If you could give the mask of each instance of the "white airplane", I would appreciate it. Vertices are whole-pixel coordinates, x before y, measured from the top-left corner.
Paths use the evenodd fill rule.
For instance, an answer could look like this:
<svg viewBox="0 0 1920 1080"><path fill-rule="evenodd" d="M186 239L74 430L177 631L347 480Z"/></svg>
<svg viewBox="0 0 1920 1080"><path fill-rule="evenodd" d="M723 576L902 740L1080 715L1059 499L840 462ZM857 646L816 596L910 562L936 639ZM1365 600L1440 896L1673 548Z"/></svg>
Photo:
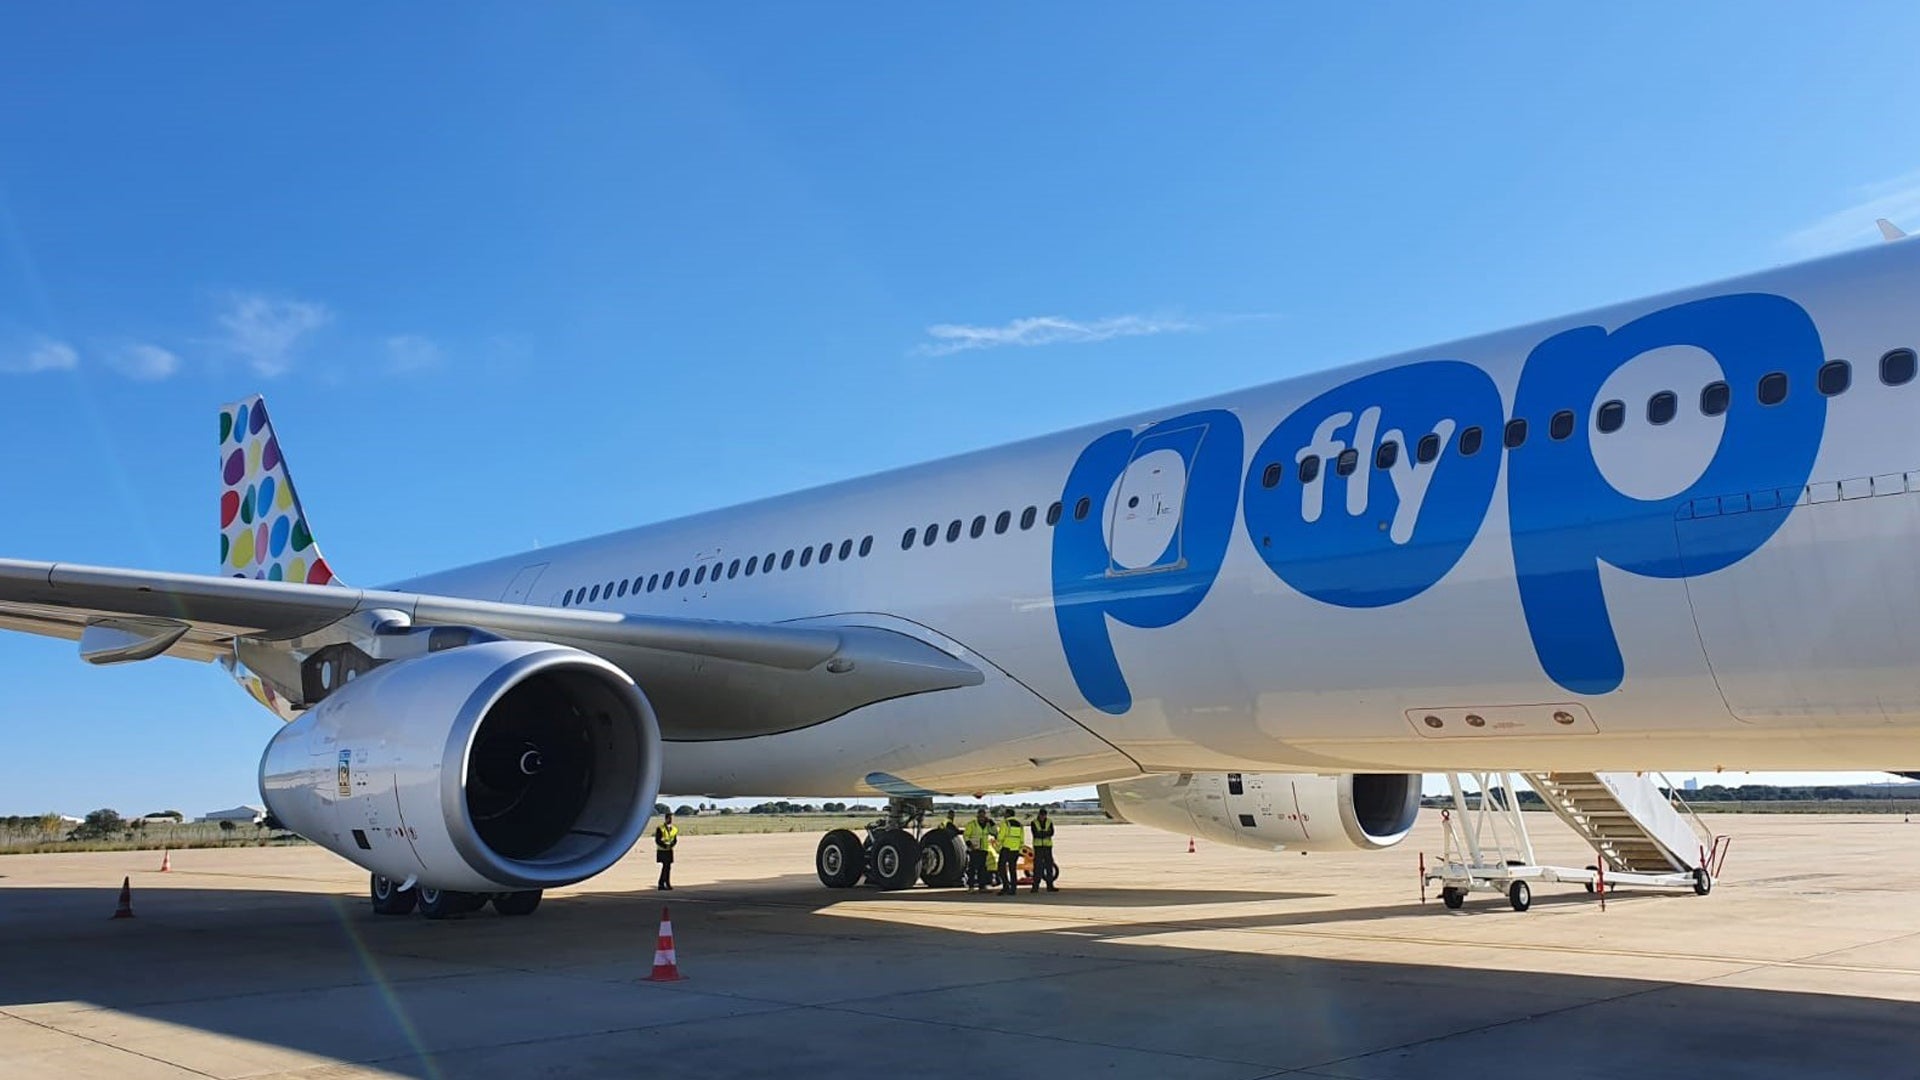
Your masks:
<svg viewBox="0 0 1920 1080"><path fill-rule="evenodd" d="M922 846L908 827L930 795L1114 782L1133 810L1178 799L1163 774L1287 771L1328 823L1319 842L1371 848L1399 838L1417 806L1422 770L1871 769L1920 765L1920 558L1919 244L1904 242L1317 374L1007 446L370 589L342 587L318 548L259 397L222 410L220 576L0 561L0 626L77 640L83 660L112 664L168 655L221 663L284 720L261 762L262 797L283 823L370 871L376 910L530 910L542 891L602 872L635 843L661 790L715 796L777 792L890 796L888 816L865 841L844 829L822 837L815 868L828 886L955 881L952 838Z"/></svg>

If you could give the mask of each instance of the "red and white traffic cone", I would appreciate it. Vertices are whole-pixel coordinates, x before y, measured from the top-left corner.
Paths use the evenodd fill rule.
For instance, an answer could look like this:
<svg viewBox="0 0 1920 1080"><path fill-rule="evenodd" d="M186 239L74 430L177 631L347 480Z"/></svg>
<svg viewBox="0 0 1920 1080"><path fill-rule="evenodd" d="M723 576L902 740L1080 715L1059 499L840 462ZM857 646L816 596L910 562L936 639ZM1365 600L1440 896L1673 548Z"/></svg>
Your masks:
<svg viewBox="0 0 1920 1080"><path fill-rule="evenodd" d="M1196 853L1196 848L1194 840L1191 836L1189 842L1188 853L1191 854Z"/></svg>
<svg viewBox="0 0 1920 1080"><path fill-rule="evenodd" d="M668 909L663 906L652 972L646 981L663 982L680 981L682 977L677 968L677 961L672 929Z"/></svg>
<svg viewBox="0 0 1920 1080"><path fill-rule="evenodd" d="M170 851L163 849L163 858L161 867L159 868L159 872L170 872Z"/></svg>
<svg viewBox="0 0 1920 1080"><path fill-rule="evenodd" d="M123 877L123 884L119 894L118 905L112 919L134 918L134 913L131 904L130 877Z"/></svg>

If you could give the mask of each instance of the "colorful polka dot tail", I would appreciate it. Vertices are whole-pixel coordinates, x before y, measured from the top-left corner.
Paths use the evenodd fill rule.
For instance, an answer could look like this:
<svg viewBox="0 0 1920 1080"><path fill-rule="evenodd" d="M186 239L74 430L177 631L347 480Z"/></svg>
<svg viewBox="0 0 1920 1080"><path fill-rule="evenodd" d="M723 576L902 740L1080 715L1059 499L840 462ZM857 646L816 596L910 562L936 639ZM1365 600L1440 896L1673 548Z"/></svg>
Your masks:
<svg viewBox="0 0 1920 1080"><path fill-rule="evenodd" d="M262 398L256 395L222 408L219 420L222 491L220 499L220 557L223 576L313 584L337 584L330 567L315 542L306 516L301 506Z"/></svg>

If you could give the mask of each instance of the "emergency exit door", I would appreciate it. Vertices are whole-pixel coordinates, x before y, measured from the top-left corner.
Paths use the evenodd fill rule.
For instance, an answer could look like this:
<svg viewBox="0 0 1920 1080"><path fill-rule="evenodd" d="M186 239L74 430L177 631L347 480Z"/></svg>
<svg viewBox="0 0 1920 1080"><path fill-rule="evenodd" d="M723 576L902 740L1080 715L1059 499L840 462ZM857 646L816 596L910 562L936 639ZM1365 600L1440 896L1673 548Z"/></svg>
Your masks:
<svg viewBox="0 0 1920 1080"><path fill-rule="evenodd" d="M1154 430L1137 441L1128 464L1115 487L1108 509L1107 530L1110 575L1136 574L1178 569L1186 565L1184 542L1184 514L1190 468L1207 433L1206 424L1168 431Z"/></svg>

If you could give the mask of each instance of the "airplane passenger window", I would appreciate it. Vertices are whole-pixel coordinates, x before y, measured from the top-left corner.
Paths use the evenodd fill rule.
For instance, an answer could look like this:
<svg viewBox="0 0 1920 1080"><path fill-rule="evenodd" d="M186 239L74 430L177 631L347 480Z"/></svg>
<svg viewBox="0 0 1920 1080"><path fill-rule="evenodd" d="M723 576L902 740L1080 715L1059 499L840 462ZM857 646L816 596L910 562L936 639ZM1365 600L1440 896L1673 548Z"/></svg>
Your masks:
<svg viewBox="0 0 1920 1080"><path fill-rule="evenodd" d="M817 558L818 563L824 564L830 561L834 550L834 546L832 542L826 542L821 545Z"/></svg>
<svg viewBox="0 0 1920 1080"><path fill-rule="evenodd" d="M589 598L589 602L595 602L599 599L600 587L596 585L592 587Z"/></svg>
<svg viewBox="0 0 1920 1080"><path fill-rule="evenodd" d="M573 589L568 589L563 597L562 603L562 607L571 606L573 595Z"/></svg>
<svg viewBox="0 0 1920 1080"><path fill-rule="evenodd" d="M839 546L838 556L841 561L845 561L850 558L853 546L851 539L844 539Z"/></svg>
<svg viewBox="0 0 1920 1080"><path fill-rule="evenodd" d="M994 523L994 531L997 536L1007 532L1011 523L1011 515L1010 511L1003 510L997 516Z"/></svg>
<svg viewBox="0 0 1920 1080"><path fill-rule="evenodd" d="M1074 519L1077 521L1085 520L1090 510L1091 503L1089 497L1083 496L1076 502L1074 510Z"/></svg>
<svg viewBox="0 0 1920 1080"><path fill-rule="evenodd" d="M983 515L978 515L973 521L969 530L970 537L976 539L980 538L984 534L986 526L986 517Z"/></svg>
<svg viewBox="0 0 1920 1080"><path fill-rule="evenodd" d="M962 528L962 522L956 518L948 526L946 532L946 540L950 543L956 541Z"/></svg>
<svg viewBox="0 0 1920 1080"><path fill-rule="evenodd" d="M730 580L738 576L741 566L741 560L735 557L731 562L728 568L727 576Z"/></svg>
<svg viewBox="0 0 1920 1080"><path fill-rule="evenodd" d="M918 529L910 527L904 532L901 544L902 551L910 550L913 546L918 534Z"/></svg>
<svg viewBox="0 0 1920 1080"><path fill-rule="evenodd" d="M813 548L809 547L800 549L799 556L799 566L803 568L810 565L813 557Z"/></svg>
<svg viewBox="0 0 1920 1080"><path fill-rule="evenodd" d="M1701 392L1700 409L1703 414L1709 416L1717 416L1726 412L1730 404L1731 394L1729 385L1721 380L1706 385Z"/></svg>
<svg viewBox="0 0 1920 1080"><path fill-rule="evenodd" d="M1596 425L1598 431L1604 434L1616 432L1623 426L1626 413L1624 402L1616 399L1603 403L1597 412Z"/></svg>
<svg viewBox="0 0 1920 1080"><path fill-rule="evenodd" d="M761 568L763 573L771 573L774 569L775 557L775 553L770 551L763 557Z"/></svg>
<svg viewBox="0 0 1920 1080"><path fill-rule="evenodd" d="M1842 360L1833 360L1822 365L1817 374L1817 388L1822 395L1830 397L1845 392L1851 385L1851 368L1849 362Z"/></svg>
<svg viewBox="0 0 1920 1080"><path fill-rule="evenodd" d="M1358 451L1354 448L1348 448L1340 453L1336 459L1335 471L1338 476L1347 476L1356 471L1358 462Z"/></svg>
<svg viewBox="0 0 1920 1080"><path fill-rule="evenodd" d="M1505 426L1503 434L1503 445L1509 449L1516 449L1525 442L1527 435L1527 420L1516 418L1508 422Z"/></svg>
<svg viewBox="0 0 1920 1080"><path fill-rule="evenodd" d="M789 569L792 565L795 553L793 549L788 549L782 556L780 567L783 571Z"/></svg>
<svg viewBox="0 0 1920 1080"><path fill-rule="evenodd" d="M627 595L629 584L628 580L623 579L619 582L618 589L618 597L624 597Z"/></svg>
<svg viewBox="0 0 1920 1080"><path fill-rule="evenodd" d="M1471 426L1464 429L1461 433L1459 441L1459 452L1464 456L1470 456L1475 454L1480 450L1483 440L1483 430L1478 426Z"/></svg>
<svg viewBox="0 0 1920 1080"><path fill-rule="evenodd" d="M745 573L749 578L755 574L759 560L757 555L749 558L745 567Z"/></svg>
<svg viewBox="0 0 1920 1080"><path fill-rule="evenodd" d="M939 532L939 525L936 523L926 526L922 541L923 546L931 546L937 539Z"/></svg>
<svg viewBox="0 0 1920 1080"><path fill-rule="evenodd" d="M1020 521L1020 527L1023 531L1031 528L1037 516L1037 508L1033 506L1029 506L1022 513Z"/></svg>
<svg viewBox="0 0 1920 1080"><path fill-rule="evenodd" d="M702 564L697 568L693 580L696 585L702 584L705 580L707 568L706 564Z"/></svg>
<svg viewBox="0 0 1920 1080"><path fill-rule="evenodd" d="M861 542L858 549L860 557L864 558L869 556L871 552L873 544L873 536L870 534L864 537Z"/></svg>
<svg viewBox="0 0 1920 1080"><path fill-rule="evenodd" d="M1677 413L1677 395L1671 391L1660 391L1651 396L1648 401L1647 412L1649 423L1656 425L1662 425L1672 420Z"/></svg>
<svg viewBox="0 0 1920 1080"><path fill-rule="evenodd" d="M1046 516L1046 524L1051 527L1057 524L1061 516L1062 510L1062 503L1057 501L1049 506Z"/></svg>
<svg viewBox="0 0 1920 1080"><path fill-rule="evenodd" d="M1382 443L1376 451L1375 460L1375 468L1382 470L1391 469L1398 459L1399 451L1399 443L1390 440Z"/></svg>
<svg viewBox="0 0 1920 1080"><path fill-rule="evenodd" d="M614 582L610 581L605 584L604 593L604 597L609 600L613 599L615 586Z"/></svg>
<svg viewBox="0 0 1920 1080"><path fill-rule="evenodd" d="M1442 441L1440 436L1436 433L1431 433L1421 438L1416 446L1416 460L1423 464L1430 463L1436 459L1440 453Z"/></svg>
<svg viewBox="0 0 1920 1080"><path fill-rule="evenodd" d="M684 567L679 573L676 583L676 587L686 587L691 571Z"/></svg>
<svg viewBox="0 0 1920 1080"><path fill-rule="evenodd" d="M1773 372L1761 377L1758 386L1758 400L1763 405L1776 405L1784 401L1788 393L1788 376L1782 372Z"/></svg>
<svg viewBox="0 0 1920 1080"><path fill-rule="evenodd" d="M1280 463L1275 462L1268 465L1263 472L1262 479L1262 487L1272 489L1278 485L1282 477L1283 468Z"/></svg>
<svg viewBox="0 0 1920 1080"><path fill-rule="evenodd" d="M1574 428L1575 420L1574 412L1568 410L1562 410L1552 415L1549 424L1549 437L1556 441L1563 440L1571 436Z"/></svg>
<svg viewBox="0 0 1920 1080"><path fill-rule="evenodd" d="M1297 472L1300 482L1304 484L1312 483L1319 476L1321 460L1317 455L1310 455L1300 460Z"/></svg>
<svg viewBox="0 0 1920 1080"><path fill-rule="evenodd" d="M1887 352L1880 360L1880 378L1883 383L1890 386L1903 385L1912 381L1920 364L1920 357L1916 357L1914 350L1902 348Z"/></svg>

